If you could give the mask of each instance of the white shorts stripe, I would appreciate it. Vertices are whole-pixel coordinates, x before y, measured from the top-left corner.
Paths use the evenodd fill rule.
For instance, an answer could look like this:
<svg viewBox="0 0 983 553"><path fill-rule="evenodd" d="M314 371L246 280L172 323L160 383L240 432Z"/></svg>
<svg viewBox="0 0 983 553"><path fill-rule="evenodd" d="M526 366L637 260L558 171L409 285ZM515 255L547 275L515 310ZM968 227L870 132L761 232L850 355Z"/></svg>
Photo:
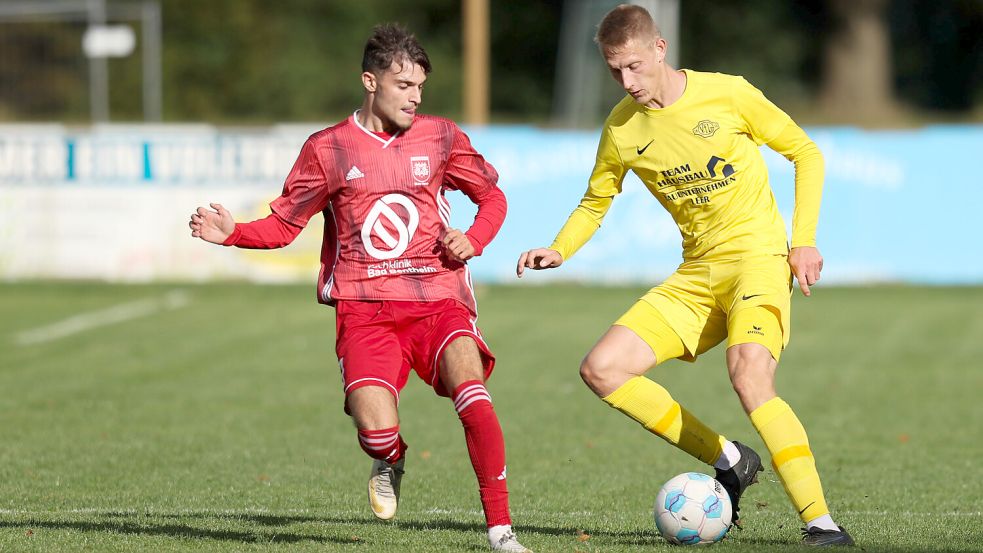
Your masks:
<svg viewBox="0 0 983 553"><path fill-rule="evenodd" d="M396 399L398 406L399 398L399 392L394 386L387 382L381 379L377 378L368 377L356 380L348 384L344 389L344 393L347 394L352 387L361 382L370 381L380 382L381 383L392 391Z"/></svg>
<svg viewBox="0 0 983 553"><path fill-rule="evenodd" d="M439 346L436 354L433 360L432 371L437 375L439 360L446 346L451 342L453 338L459 334L468 335L474 337L477 342L487 348L487 345L479 333L466 330L455 330L448 335Z"/></svg>

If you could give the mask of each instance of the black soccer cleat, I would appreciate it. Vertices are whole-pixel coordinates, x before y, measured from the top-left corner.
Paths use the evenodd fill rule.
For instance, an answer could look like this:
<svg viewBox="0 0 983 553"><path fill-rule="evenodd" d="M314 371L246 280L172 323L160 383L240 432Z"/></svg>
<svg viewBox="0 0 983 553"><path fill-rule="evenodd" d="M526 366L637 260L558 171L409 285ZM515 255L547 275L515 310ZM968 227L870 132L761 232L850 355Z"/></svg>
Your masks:
<svg viewBox="0 0 983 553"><path fill-rule="evenodd" d="M727 470L716 469L715 479L720 482L727 492L731 501L732 509L732 520L736 525L739 521L739 501L741 496L748 487L758 481L757 473L763 471L760 456L751 448L735 440L733 443L740 452L741 456L738 462L731 468Z"/></svg>
<svg viewBox="0 0 983 553"><path fill-rule="evenodd" d="M803 544L811 546L851 546L855 545L854 541L847 531L840 525L837 530L828 530L815 527L810 529L802 529L803 537L802 535Z"/></svg>

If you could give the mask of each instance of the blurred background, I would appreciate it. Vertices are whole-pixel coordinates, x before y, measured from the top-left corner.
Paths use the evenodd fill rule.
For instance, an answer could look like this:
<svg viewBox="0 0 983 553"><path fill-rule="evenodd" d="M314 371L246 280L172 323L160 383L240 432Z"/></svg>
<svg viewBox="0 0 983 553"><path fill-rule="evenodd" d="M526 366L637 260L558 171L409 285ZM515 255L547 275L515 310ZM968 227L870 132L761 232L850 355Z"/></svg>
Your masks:
<svg viewBox="0 0 983 553"><path fill-rule="evenodd" d="M591 39L596 25L613 0L318 0L0 0L0 279L87 278L122 281L242 278L263 281L305 281L315 272L320 232L305 232L295 245L275 254L210 248L189 238L185 218L196 206L221 201L242 221L265 216L305 137L350 115L361 103L360 62L365 39L375 23L398 20L417 34L434 63L421 110L460 121L477 147L499 170L511 213L498 239L473 266L477 279L508 282L518 251L548 243L583 193L604 115L624 94L608 75ZM983 201L982 180L973 162L983 151L983 3L979 0L645 0L670 44L670 60L675 66L743 75L805 127L826 155L827 179L819 237L831 282L977 283L983 281L983 255L974 237ZM604 227L563 271L537 274L534 280L651 281L671 273L679 259L679 232L633 176ZM764 147L779 207L790 218L793 196L792 165ZM453 200L455 226L468 227L473 210L460 194Z"/></svg>
<svg viewBox="0 0 983 553"><path fill-rule="evenodd" d="M496 240L471 264L484 332L499 361L490 387L508 441L511 499L522 541L537 551L666 551L652 526L652 499L670 475L699 468L593 397L576 375L583 354L622 312L681 262L680 233L662 207L632 175L595 237L558 270L527 272L518 287L514 272L519 252L549 243L585 191L604 117L622 97L591 40L612 0L0 0L0 391L0 551L426 551L475 551L485 532L457 416L413 377L399 403L412 463L396 525L379 525L364 507L366 459L343 412L331 310L313 302L323 221L316 218L291 246L272 252L218 247L190 237L189 216L196 207L220 201L242 222L266 216L306 137L351 115L361 105L360 61L365 40L377 22L400 21L417 34L434 64L420 111L454 118L498 171L510 212ZM983 444L961 430L983 427L983 252L978 239L983 200L983 0L645 0L670 44L669 59L674 66L743 75L803 126L825 155L826 179L817 242L826 260L822 282L808 301L795 292L792 347L782 355L779 389L806 426L835 516L868 552L983 552ZM708 424L765 452L731 390L720 347L692 365L670 362L649 374ZM770 469L752 492L752 515L725 551L791 551L799 521ZM774 195L787 222L793 210L794 172L790 162L763 146ZM450 193L453 225L466 229L475 213L466 196Z"/></svg>

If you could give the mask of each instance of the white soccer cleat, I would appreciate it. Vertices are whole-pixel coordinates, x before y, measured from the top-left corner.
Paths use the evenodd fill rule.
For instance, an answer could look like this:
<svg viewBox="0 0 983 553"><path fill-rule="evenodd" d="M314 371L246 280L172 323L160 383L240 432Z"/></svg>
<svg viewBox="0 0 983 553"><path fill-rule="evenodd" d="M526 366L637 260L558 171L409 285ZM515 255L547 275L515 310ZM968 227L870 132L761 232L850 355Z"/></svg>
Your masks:
<svg viewBox="0 0 983 553"><path fill-rule="evenodd" d="M533 553L531 550L519 543L515 534L511 526L496 526L489 528L488 533L489 542L492 550L513 553Z"/></svg>
<svg viewBox="0 0 983 553"><path fill-rule="evenodd" d="M403 467L405 462L405 457L399 459L396 463L390 464L380 460L374 460L368 483L368 495L369 503L374 515L381 520L391 520L395 515L398 504L401 480L404 473Z"/></svg>

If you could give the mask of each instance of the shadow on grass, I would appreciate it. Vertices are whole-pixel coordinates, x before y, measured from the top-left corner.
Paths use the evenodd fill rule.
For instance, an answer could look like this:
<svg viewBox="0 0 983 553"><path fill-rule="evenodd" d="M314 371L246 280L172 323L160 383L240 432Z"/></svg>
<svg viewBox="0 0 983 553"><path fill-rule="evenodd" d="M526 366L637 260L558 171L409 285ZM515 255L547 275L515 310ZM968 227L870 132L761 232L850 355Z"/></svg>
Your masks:
<svg viewBox="0 0 983 553"><path fill-rule="evenodd" d="M357 528L383 525L417 532L439 530L462 532L471 534L484 533L485 524L465 522L446 518L423 520L403 519L388 523L379 521L371 516L314 516L224 512L218 513L205 511L181 513L170 513L103 511L92 515L104 520L81 521L47 520L36 517L16 521L0 520L0 528L41 528L169 537L193 540L210 540L245 543L291 543L307 541L355 545L361 541L308 532L300 533L290 531L287 527L294 524L319 524ZM515 525L519 535L537 535L574 538L582 531L597 537L609 538L619 543L646 546L658 543L658 537L631 532L609 532L562 526L553 527L526 525ZM251 524L257 526L256 531L210 529L192 523L155 523L154 519L179 519L189 521L212 519Z"/></svg>
<svg viewBox="0 0 983 553"><path fill-rule="evenodd" d="M357 544L352 540L316 535L289 533L275 533L269 534L237 531L208 529L179 524L156 524L148 522L122 521L69 521L29 519L22 521L0 521L0 528L26 528L30 529L41 528L56 530L73 530L85 532L94 532L167 537L192 540L211 540L244 543L292 543L308 541L317 542L331 542L341 544ZM144 515L128 514L124 516L136 518ZM118 517L119 513L102 515Z"/></svg>
<svg viewBox="0 0 983 553"><path fill-rule="evenodd" d="M200 516L208 516L233 520L243 520L269 526L283 526L296 523L311 523L357 525L371 525L384 524L415 531L444 530L474 533L484 533L487 527L481 523L471 523L448 519L432 519L426 520L398 519L392 522L382 522L369 515L344 517L283 515L246 513L241 514L229 513L200 513ZM531 534L549 536L566 536L575 537L583 532L590 535L607 537L626 544L649 545L660 542L660 538L654 533L650 536L633 532L620 532L594 531L584 527L550 527L516 524L515 529L520 536Z"/></svg>
<svg viewBox="0 0 983 553"><path fill-rule="evenodd" d="M0 528L40 528L167 537L190 540L211 540L240 543L296 543L305 541L357 546L366 544L363 540L325 535L317 533L289 531L286 527L295 524L317 524L352 527L353 532L359 532L356 527L387 526L415 531L444 530L471 533L484 533L484 525L444 518L431 520L404 519L388 523L381 522L370 516L320 516L222 512L153 513L106 511L92 515L110 520L85 521L45 520L35 517L17 521L0 520ZM665 546L665 541L655 532L617 532L593 530L589 527L519 525L515 526L519 535L535 535L574 538L582 532L615 544L641 549ZM789 551L801 550L801 544L792 537L789 541L754 537L741 531L734 539L726 539L724 544L733 546L740 550ZM187 519L203 521L207 519L249 523L258 527L256 531L210 529L182 523L155 523L152 519ZM926 549L916 546L896 546L861 543L856 550L868 553L923 553ZM975 550L937 543L930 550L937 553L959 553ZM475 544L471 550L486 550L485 546Z"/></svg>

